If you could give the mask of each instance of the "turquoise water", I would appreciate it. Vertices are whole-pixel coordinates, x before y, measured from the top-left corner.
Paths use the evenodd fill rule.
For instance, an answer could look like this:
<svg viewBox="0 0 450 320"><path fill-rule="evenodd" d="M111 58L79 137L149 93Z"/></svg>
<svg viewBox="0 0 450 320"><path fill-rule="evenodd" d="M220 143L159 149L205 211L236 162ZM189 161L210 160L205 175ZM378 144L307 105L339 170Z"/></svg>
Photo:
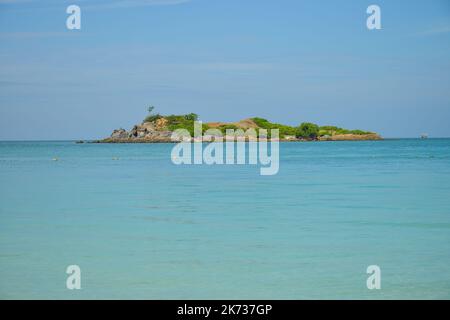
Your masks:
<svg viewBox="0 0 450 320"><path fill-rule="evenodd" d="M303 299L307 298L332 299L450 298L450 139L414 140L359 142L281 143L280 148L280 172L274 176L261 176L257 166L175 166L170 159L171 144L76 144L72 142L0 142L0 298L87 299L99 298L174 299ZM66 290L66 266L78 264L82 272L82 290ZM366 268L375 264L381 267L381 290L368 290Z"/></svg>

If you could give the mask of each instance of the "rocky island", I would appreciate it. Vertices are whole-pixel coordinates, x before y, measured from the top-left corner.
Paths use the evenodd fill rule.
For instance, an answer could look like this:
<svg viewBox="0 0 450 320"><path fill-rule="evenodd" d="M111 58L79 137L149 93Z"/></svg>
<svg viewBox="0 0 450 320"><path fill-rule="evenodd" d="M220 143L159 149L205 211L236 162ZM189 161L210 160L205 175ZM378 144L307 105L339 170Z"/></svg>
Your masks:
<svg viewBox="0 0 450 320"><path fill-rule="evenodd" d="M315 124L306 122L302 123L297 127L274 123L262 118L254 117L231 123L217 122L203 123L202 128L203 132L209 129L219 129L225 137L227 128L235 130L240 129L244 130L253 129L257 132L261 129L266 129L270 134L270 129L279 129L279 135L280 141L334 141L357 140L380 140L381 138L377 133L359 130L350 130L341 128L334 126L319 126ZM141 124L136 125L129 131L121 128L113 131L110 137L101 140L93 141L97 143L163 143L172 142L171 137L174 130L179 129L186 129L194 136L193 132L194 128L194 122L198 120L198 115L193 113L182 115L169 115L165 116L158 114L152 114L153 107L148 109L150 113Z"/></svg>

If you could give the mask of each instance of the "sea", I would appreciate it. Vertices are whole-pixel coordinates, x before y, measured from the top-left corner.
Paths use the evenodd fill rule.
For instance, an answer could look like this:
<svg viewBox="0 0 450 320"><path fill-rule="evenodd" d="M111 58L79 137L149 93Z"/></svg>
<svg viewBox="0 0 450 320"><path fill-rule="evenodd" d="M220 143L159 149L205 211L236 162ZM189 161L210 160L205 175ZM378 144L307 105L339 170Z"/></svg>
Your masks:
<svg viewBox="0 0 450 320"><path fill-rule="evenodd" d="M170 157L173 144L78 144L73 141L42 141L0 142L0 299L450 299L450 139L388 139L380 141L305 142L280 142L279 173L263 176L258 165L175 165ZM74 275L69 266L77 266L80 289L69 287ZM380 283L373 288L374 275Z"/></svg>

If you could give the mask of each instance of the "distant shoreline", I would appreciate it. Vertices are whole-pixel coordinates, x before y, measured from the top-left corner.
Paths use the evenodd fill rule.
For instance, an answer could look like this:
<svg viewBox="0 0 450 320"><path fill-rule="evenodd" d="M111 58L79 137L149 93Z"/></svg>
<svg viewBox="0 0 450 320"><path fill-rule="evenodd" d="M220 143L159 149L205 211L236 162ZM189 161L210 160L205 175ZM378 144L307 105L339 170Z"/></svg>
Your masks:
<svg viewBox="0 0 450 320"><path fill-rule="evenodd" d="M310 139L312 140L304 139L280 139L272 140L269 138L266 140L271 141L275 141L292 143L301 142L327 142L350 141L375 141L386 140L378 136L376 138L372 135L361 135L361 137L341 137L338 139ZM95 143L99 144L103 143L108 144L118 144L125 143L134 144L157 143L177 143L180 141L166 140L162 140L142 139L138 138L132 139L121 139L107 138L102 140L82 141L84 142L74 140L74 142L81 143ZM258 140L250 141L247 138L245 142L258 142ZM223 139L223 142L236 141L229 139L227 140ZM195 143L200 141L196 141L195 142L193 138L190 142ZM212 141L201 141L203 143L209 143Z"/></svg>
<svg viewBox="0 0 450 320"><path fill-rule="evenodd" d="M60 140L54 139L49 140L43 139L44 140L30 139L19 139L17 140L5 139L0 141L0 143L48 143L52 142L59 143L63 142L74 143L82 141L83 143L90 144L102 144L101 140L95 139L64 139ZM418 140L422 141L431 140L449 140L450 137L430 137L427 139L423 139L416 137L384 137L380 140L342 140L342 142L347 141L384 141L389 142L387 141L404 140ZM307 141L283 141L283 140L279 142L328 142L323 140ZM171 141L169 142L158 142L161 143L177 143ZM129 142L131 144L136 143L140 143L138 142ZM337 141L327 141L330 142L339 142ZM128 142L123 142L122 142L124 144Z"/></svg>
<svg viewBox="0 0 450 320"><path fill-rule="evenodd" d="M199 133L205 134L214 140L214 138L219 138L225 141L236 141L236 132L245 133L247 141L257 141L255 137L246 135L249 131L271 140L271 133L273 129L278 129L278 141L285 142L326 141L370 141L383 139L380 135L374 132L359 130L350 130L334 126L319 126L313 123L303 122L297 127L274 123L262 118L257 117L249 118L235 122L215 122L203 123L198 121L198 115L193 113L182 115L171 115L165 116L158 114L152 114L153 108L149 108L149 114L141 124L135 125L129 132L123 128L115 129L108 138L91 141L95 143L166 143L179 142L172 139L173 132L180 129L189 134L188 140L194 141L194 136L199 136ZM194 134L194 129L197 124L197 130Z"/></svg>

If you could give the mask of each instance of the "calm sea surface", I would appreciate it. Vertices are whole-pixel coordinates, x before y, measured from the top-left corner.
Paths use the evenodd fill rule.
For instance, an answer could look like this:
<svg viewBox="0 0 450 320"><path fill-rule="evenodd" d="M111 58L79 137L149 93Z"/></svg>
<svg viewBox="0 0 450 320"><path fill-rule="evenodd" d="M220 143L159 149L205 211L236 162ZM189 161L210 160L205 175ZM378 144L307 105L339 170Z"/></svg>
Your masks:
<svg viewBox="0 0 450 320"><path fill-rule="evenodd" d="M246 165L175 166L170 159L171 144L76 144L72 142L0 142L0 298L44 298L71 299L76 298L199 299L281 299L328 298L335 299L450 298L450 139L410 140L366 142L280 143L280 172L274 176L260 176L259 167ZM82 273L82 290L66 290L66 267L74 264L79 265ZM370 264L381 267L381 290L368 290L366 269Z"/></svg>

